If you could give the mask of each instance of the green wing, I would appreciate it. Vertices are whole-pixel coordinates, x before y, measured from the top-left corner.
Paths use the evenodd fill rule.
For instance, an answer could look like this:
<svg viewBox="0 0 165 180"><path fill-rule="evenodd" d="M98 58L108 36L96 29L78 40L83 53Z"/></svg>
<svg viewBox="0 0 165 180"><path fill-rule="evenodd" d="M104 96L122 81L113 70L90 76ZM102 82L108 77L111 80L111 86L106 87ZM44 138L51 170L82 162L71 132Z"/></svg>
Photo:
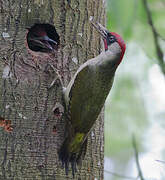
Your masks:
<svg viewBox="0 0 165 180"><path fill-rule="evenodd" d="M88 65L81 70L80 71L76 76L73 84L70 91L69 96L70 101L69 102L69 111L72 125L75 129L77 131L83 131L84 127L85 115L87 112L89 107L88 102L91 95L92 97L92 85L91 87L92 80L90 76L91 76L91 69L89 65Z"/></svg>

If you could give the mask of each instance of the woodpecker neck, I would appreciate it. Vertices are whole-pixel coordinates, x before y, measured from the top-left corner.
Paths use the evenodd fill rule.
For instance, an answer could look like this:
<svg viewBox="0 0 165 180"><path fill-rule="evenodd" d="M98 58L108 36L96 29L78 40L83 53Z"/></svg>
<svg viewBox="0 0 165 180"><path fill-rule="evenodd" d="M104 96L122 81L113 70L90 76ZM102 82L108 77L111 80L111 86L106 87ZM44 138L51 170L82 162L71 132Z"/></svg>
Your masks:
<svg viewBox="0 0 165 180"><path fill-rule="evenodd" d="M110 46L108 46L108 50L106 51L104 50L98 57L98 64L104 67L105 68L109 68L109 66L113 66L112 65L117 67L121 61L121 55L122 51L121 48L117 42L114 43Z"/></svg>

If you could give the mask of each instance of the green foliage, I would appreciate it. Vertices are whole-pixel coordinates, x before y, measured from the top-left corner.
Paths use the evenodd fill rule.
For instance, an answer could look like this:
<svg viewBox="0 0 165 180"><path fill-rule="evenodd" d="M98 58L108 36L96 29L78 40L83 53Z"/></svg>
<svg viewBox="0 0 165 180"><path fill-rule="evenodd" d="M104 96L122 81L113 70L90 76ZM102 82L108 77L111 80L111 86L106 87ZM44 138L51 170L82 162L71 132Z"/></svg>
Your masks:
<svg viewBox="0 0 165 180"><path fill-rule="evenodd" d="M116 29L120 31L118 32L122 32L125 37L130 38L130 37L132 33L132 27L134 23L135 15L136 17L135 5L135 1L125 0L126 1L120 0L110 0L112 1L108 1L107 12L108 20L107 24L109 29L111 30L112 28L112 31Z"/></svg>
<svg viewBox="0 0 165 180"><path fill-rule="evenodd" d="M152 43L148 41L144 41L144 38L146 35L149 36L153 44L152 36L150 28L148 24L146 13L143 5L142 0L112 0L108 0L107 7L107 25L110 30L119 32L125 38L123 39L131 40L135 40L135 39L146 44L144 45L147 46L151 44ZM165 37L164 25L165 13L165 4L163 1L159 0L148 0L149 7L152 13L152 17L155 25L157 29L157 31ZM145 29L148 29L150 32L150 34L144 32Z"/></svg>

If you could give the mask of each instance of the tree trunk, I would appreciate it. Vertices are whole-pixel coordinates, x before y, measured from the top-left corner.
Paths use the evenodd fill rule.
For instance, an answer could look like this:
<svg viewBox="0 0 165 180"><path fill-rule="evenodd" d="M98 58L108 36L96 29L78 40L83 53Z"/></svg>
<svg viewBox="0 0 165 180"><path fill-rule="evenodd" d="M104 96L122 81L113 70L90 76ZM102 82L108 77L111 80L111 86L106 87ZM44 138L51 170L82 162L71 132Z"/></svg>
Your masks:
<svg viewBox="0 0 165 180"><path fill-rule="evenodd" d="M67 177L59 161L57 152L63 142L65 129L66 119L60 115L64 110L62 100L62 89L58 80L56 79L58 74L66 87L78 67L87 60L99 54L101 48L99 35L90 24L89 20L91 15L96 20L104 24L105 18L104 1L95 0L0 0L0 94L0 116L10 121L13 128L13 132L6 132L1 126L0 131L0 179L8 180L9 179L53 179L72 179L71 172ZM103 135L104 131L103 122L103 115L100 115L88 138L88 145L86 155L76 174L75 179L96 179L103 180L104 150L104 140ZM60 47L56 56L33 56L27 48L26 41L26 28L31 26L35 23L49 23L55 25L57 31L60 37ZM55 109L61 111L57 115Z"/></svg>

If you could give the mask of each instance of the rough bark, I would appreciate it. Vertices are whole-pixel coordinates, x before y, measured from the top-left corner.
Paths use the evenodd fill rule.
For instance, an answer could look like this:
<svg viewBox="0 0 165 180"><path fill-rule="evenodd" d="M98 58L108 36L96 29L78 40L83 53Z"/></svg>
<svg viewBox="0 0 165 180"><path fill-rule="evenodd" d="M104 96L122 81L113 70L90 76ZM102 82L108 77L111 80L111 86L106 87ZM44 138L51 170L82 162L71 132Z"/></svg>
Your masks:
<svg viewBox="0 0 165 180"><path fill-rule="evenodd" d="M58 158L57 151L63 142L65 129L66 119L58 117L53 111L55 107L59 107L60 111L63 111L61 94L62 90L59 81L55 81L54 85L50 88L51 83L56 79L57 75L55 71L59 71L58 72L65 86L66 86L78 67L87 60L99 54L101 48L99 36L90 24L89 19L92 15L95 20L104 24L105 20L104 2L99 0L12 0L0 0L0 93L0 116L12 121L13 131L9 133L4 131L2 127L0 130L0 179L54 179L72 179L71 173L67 176L62 168ZM86 156L78 170L75 179L87 179L91 180L95 178L99 180L103 179L104 140L103 137L104 130L103 125L103 115L100 115L89 136ZM27 49L25 41L26 37L26 28L36 23L47 23L54 24L60 37L60 47L56 56L39 56L34 58ZM55 128L56 132L52 133Z"/></svg>

